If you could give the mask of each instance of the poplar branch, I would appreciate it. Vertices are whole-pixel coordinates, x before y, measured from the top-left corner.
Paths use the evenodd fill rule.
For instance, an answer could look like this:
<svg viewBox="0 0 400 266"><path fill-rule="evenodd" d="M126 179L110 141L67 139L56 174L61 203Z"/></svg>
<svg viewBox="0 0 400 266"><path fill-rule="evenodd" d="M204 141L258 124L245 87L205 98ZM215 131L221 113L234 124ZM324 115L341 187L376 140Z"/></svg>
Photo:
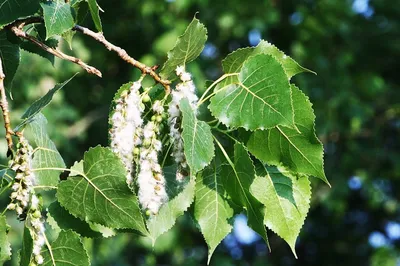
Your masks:
<svg viewBox="0 0 400 266"><path fill-rule="evenodd" d="M4 86L4 83L5 75L3 71L3 67L1 57L0 59L0 106L2 110L4 122L5 131L6 131L5 137L7 142L8 147L7 156L9 156L13 154L13 144L12 135L14 135L14 133L11 127L11 124L9 114L9 110L7 98L6 93Z"/></svg>
<svg viewBox="0 0 400 266"><path fill-rule="evenodd" d="M156 67L150 67L140 62L128 55L128 53L123 49L111 43L105 39L104 35L100 32L94 32L87 28L77 25L72 29L74 30L83 33L83 34L91 37L97 41L103 44L109 51L113 51L117 53L120 58L137 68L141 70L143 74L150 75L155 81L159 83L165 88L166 94L170 94L170 87L171 81L162 79L155 71Z"/></svg>
<svg viewBox="0 0 400 266"><path fill-rule="evenodd" d="M102 73L97 69L87 64L80 59L69 55L65 54L57 49L55 48L50 47L33 37L29 35L24 31L21 28L23 27L13 26L12 25L11 30L16 36L27 40L37 45L42 49L54 55L55 56L60 58L74 63L78 65L91 74L97 75L98 77L102 77Z"/></svg>

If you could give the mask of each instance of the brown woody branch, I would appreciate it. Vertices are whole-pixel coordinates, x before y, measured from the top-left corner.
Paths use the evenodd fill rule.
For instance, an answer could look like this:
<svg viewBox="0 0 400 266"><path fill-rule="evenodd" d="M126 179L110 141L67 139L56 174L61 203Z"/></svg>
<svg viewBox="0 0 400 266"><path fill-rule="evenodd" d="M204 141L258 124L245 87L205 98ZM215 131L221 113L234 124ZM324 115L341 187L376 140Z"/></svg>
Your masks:
<svg viewBox="0 0 400 266"><path fill-rule="evenodd" d="M11 127L10 119L9 114L8 103L6 94L4 86L4 83L5 75L3 71L2 61L0 57L0 106L2 110L4 122L5 131L6 131L5 137L7 142L8 148L7 156L9 156L13 154L13 144L12 135L14 135L14 133Z"/></svg>
<svg viewBox="0 0 400 266"><path fill-rule="evenodd" d="M79 32L80 32L91 37L97 41L103 44L108 50L116 52L120 58L137 68L141 70L143 74L151 75L156 82L160 83L164 87L167 94L171 93L170 92L170 87L171 81L162 79L155 71L156 67L150 67L136 60L130 56L128 54L125 50L111 43L105 39L104 35L100 32L96 33L87 28L77 25L72 29Z"/></svg>
<svg viewBox="0 0 400 266"><path fill-rule="evenodd" d="M22 22L17 26L11 26L11 31L17 36L32 42L37 45L44 50L54 55L55 56L60 58L74 63L78 65L87 71L88 73L97 75L98 77L102 77L102 73L97 69L85 63L80 59L72 56L67 55L55 48L52 48L43 43L35 38L29 35L24 31L22 30L22 26L26 24L26 22Z"/></svg>
<svg viewBox="0 0 400 266"><path fill-rule="evenodd" d="M100 32L96 33L87 28L77 25L73 27L73 30L80 32L86 35L91 37L97 41L103 44L108 50L116 52L120 58L137 68L141 70L143 74L150 75L156 82L161 84L165 89L167 96L170 92L170 87L171 81L163 79L154 71L158 68L156 67L150 67L140 62L128 55L128 53L123 49L111 43L105 39L104 35ZM46 51L53 54L58 57L75 63L79 65L84 68L88 72L97 75L101 77L101 72L95 68L87 65L79 59L71 56L66 55L56 49L49 47L31 36L25 33L22 29L23 26L34 23L43 23L43 19L40 17L32 17L24 19L18 20L8 26L13 31L16 36L26 39L33 42Z"/></svg>

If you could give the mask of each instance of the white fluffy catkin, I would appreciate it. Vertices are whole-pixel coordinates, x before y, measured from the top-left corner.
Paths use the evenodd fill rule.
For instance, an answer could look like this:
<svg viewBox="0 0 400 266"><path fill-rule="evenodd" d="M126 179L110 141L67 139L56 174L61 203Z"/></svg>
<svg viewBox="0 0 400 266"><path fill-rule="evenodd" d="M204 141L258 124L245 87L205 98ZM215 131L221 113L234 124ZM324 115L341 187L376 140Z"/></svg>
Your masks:
<svg viewBox="0 0 400 266"><path fill-rule="evenodd" d="M162 142L158 139L160 123L163 120L161 116L164 111L161 101L157 101L153 104L152 108L155 114L153 121L147 122L143 129L143 142L140 151L139 172L137 182L139 188L138 195L139 201L143 209L148 210L152 214L157 214L160 208L168 199L165 186L165 179L160 165L158 161L158 154L162 148Z"/></svg>
<svg viewBox="0 0 400 266"><path fill-rule="evenodd" d="M176 175L176 179L181 182L185 176L183 173L187 171L187 166L186 159L184 153L184 149L180 126L181 120L181 112L179 108L179 103L183 98L187 98L193 110L197 111L197 104L198 98L196 94L196 89L194 84L190 73L186 72L184 66L178 66L176 69L176 73L181 81L171 93L172 99L169 105L168 113L169 117L168 122L170 130L170 135L173 146L172 156L173 156L175 161L178 165L178 169Z"/></svg>
<svg viewBox="0 0 400 266"><path fill-rule="evenodd" d="M114 112L110 119L110 123L112 127L110 130L111 148L115 153L119 155L127 170L127 177L126 177L128 185L132 185L133 181L134 167L134 151L137 146L141 144L142 128L143 123L142 114L144 110L139 90L141 87L141 81L135 81L128 91L122 93L120 98L116 100Z"/></svg>
<svg viewBox="0 0 400 266"><path fill-rule="evenodd" d="M40 254L42 248L45 243L45 229L44 224L40 210L40 205L39 200L35 194L33 187L35 180L35 176L32 170L31 162L32 160L32 148L26 139L21 135L19 138L19 147L16 155L10 166L16 173L16 174L13 186L12 184L11 203L6 207L11 210L15 210L20 220L24 220L26 216L27 222L30 226L28 227L33 241L33 251L32 249L33 258L36 264L43 264L44 260L42 255Z"/></svg>

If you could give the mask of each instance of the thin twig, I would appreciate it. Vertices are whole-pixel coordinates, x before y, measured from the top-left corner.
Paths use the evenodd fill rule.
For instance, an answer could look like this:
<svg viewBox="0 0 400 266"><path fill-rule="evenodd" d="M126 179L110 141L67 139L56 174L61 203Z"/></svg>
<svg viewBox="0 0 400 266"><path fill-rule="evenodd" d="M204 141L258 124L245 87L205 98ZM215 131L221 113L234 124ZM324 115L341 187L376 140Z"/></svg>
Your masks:
<svg viewBox="0 0 400 266"><path fill-rule="evenodd" d="M21 38L25 39L34 43L44 50L60 58L74 63L80 66L88 72L88 73L98 75L96 76L102 77L102 73L97 69L83 62L82 60L72 56L67 55L55 48L52 48L43 43L35 38L29 35L24 31L23 31L21 26L22 26L26 23L21 23L20 26L13 26L11 27L11 31L17 36Z"/></svg>
<svg viewBox="0 0 400 266"><path fill-rule="evenodd" d="M128 54L125 50L111 43L105 39L104 35L100 32L96 33L87 28L77 25L73 29L91 37L104 45L108 50L116 52L120 58L129 63L135 67L141 70L143 74L147 74L151 76L154 80L162 85L165 89L167 96L170 92L170 87L171 81L162 79L155 71L156 68L150 67L136 60L130 56Z"/></svg>
<svg viewBox="0 0 400 266"><path fill-rule="evenodd" d="M5 75L3 71L2 61L0 57L0 98L0 106L2 110L3 113L4 125L6 133L5 137L7 142L8 147L7 156L9 156L13 154L13 144L12 135L14 135L14 133L11 127L10 119L9 114L8 103L6 94L4 86L4 83Z"/></svg>

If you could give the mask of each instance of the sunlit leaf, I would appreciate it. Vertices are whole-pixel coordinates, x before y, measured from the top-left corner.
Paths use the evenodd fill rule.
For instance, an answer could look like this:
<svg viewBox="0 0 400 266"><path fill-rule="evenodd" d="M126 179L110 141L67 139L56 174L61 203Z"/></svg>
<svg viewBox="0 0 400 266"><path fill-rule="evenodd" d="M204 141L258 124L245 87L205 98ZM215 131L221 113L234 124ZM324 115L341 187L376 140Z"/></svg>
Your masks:
<svg viewBox="0 0 400 266"><path fill-rule="evenodd" d="M90 264L88 255L78 234L77 234L71 230L66 231L61 231L57 239L53 242L41 253L44 258L44 263L41 265L48 266L55 266L53 265L62 266L72 265L81 266L89 266Z"/></svg>
<svg viewBox="0 0 400 266"><path fill-rule="evenodd" d="M45 189L49 189L53 188L57 186L59 182L59 176L62 171L61 169L65 168L65 164L55 145L48 136L46 128L47 126L47 121L45 117L39 112L34 118L29 125L29 129L32 133L35 144L36 144L32 162L32 168L35 174L35 186Z"/></svg>
<svg viewBox="0 0 400 266"><path fill-rule="evenodd" d="M222 61L222 65L225 73L232 73L239 72L244 63L249 57L254 56L258 54L267 54L272 56L281 64L284 69L288 79L299 73L305 72L316 73L299 65L298 63L278 49L277 47L266 41L261 40L257 47L249 47L236 50L230 54ZM224 82L227 84L232 81L229 80L234 80L234 77L230 77Z"/></svg>
<svg viewBox="0 0 400 266"><path fill-rule="evenodd" d="M211 98L209 108L214 116L229 127L242 127L248 130L271 128L277 125L284 125L290 127L294 127L293 116L293 110L291 102L291 93L290 86L283 68L279 62L275 60L272 56L264 54L259 54L248 59L243 65L238 75L238 81L226 86L217 88L215 95Z"/></svg>
<svg viewBox="0 0 400 266"><path fill-rule="evenodd" d="M315 119L311 104L308 99L295 85L291 86L292 92L293 104L295 116L295 123L298 131L290 128L279 126L275 128L267 130L254 132L247 144L249 151L259 159L264 162L271 165L283 165L293 172L296 173L315 176L321 179L325 182L329 184L326 178L323 167L323 148L321 143L315 135L314 123Z"/></svg>
<svg viewBox="0 0 400 266"><path fill-rule="evenodd" d="M311 190L310 183L307 177L298 178L290 176L293 184L293 195L296 205L286 198L281 195L286 194L279 190L274 179L283 178L269 172L266 176L261 177L257 176L251 185L250 190L253 196L265 205L265 225L270 229L275 232L288 243L296 257L295 247L295 243L308 212L310 206Z"/></svg>
<svg viewBox="0 0 400 266"><path fill-rule="evenodd" d="M59 185L57 196L59 203L73 215L81 219L100 224L112 228L123 228L136 230L143 234L148 235L137 198L128 187L126 183L126 170L118 156L108 148L98 147L89 149L84 155L83 168L84 171L76 176L68 177L67 181L62 181Z"/></svg>
<svg viewBox="0 0 400 266"><path fill-rule="evenodd" d="M164 65L161 71L160 75L165 79L169 78L175 70L177 66L186 64L192 61L198 57L202 51L204 47L205 43L207 39L207 31L205 27L198 19L194 18L187 28L183 35L179 37L175 46L168 54L168 59Z"/></svg>
<svg viewBox="0 0 400 266"><path fill-rule="evenodd" d="M183 130L182 135L184 143L184 151L186 159L192 173L193 175L208 165L212 159L214 155L214 147L211 130L210 126L206 123L197 119L193 110L191 107L187 98L181 99L181 101L179 106L183 116L182 125Z"/></svg>
<svg viewBox="0 0 400 266"><path fill-rule="evenodd" d="M176 171L174 167L168 167L170 168L164 169L164 173L166 181L166 187L169 198L169 201L162 205L158 213L147 220L147 226L154 244L157 238L167 231L173 227L175 223L177 218L182 215L189 208L192 203L194 198L195 188L195 182L193 177L188 182L181 184L176 179Z"/></svg>
<svg viewBox="0 0 400 266"><path fill-rule="evenodd" d="M65 32L73 28L74 24L74 20L71 7L69 3L65 3L64 1L48 1L40 3L43 10L44 21L46 28L46 39L55 36L59 36Z"/></svg>
<svg viewBox="0 0 400 266"><path fill-rule="evenodd" d="M200 230L204 237L209 249L208 254L208 264L215 249L219 244L232 230L232 218L235 213L225 198L225 189L222 182L221 169L214 160L210 166L205 169L202 173L197 176L196 185L196 190L194 206L194 217L200 228Z"/></svg>

